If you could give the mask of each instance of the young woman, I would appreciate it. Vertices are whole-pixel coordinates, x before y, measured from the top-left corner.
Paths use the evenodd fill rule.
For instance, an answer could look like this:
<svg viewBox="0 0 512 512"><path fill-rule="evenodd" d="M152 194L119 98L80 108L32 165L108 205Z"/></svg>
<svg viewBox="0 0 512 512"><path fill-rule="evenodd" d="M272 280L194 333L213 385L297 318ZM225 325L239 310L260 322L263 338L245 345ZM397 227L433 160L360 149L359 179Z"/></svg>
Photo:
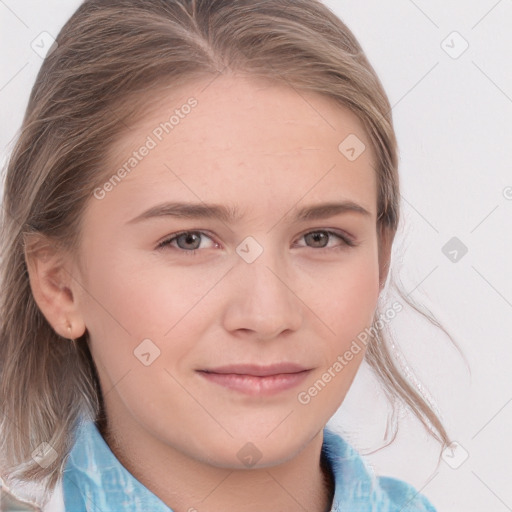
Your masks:
<svg viewBox="0 0 512 512"><path fill-rule="evenodd" d="M43 506L56 488L62 489L62 511L175 511L435 511L429 500L404 481L373 474L354 448L326 425L344 399L364 357L392 395L405 402L438 440L448 444L448 435L427 402L401 374L389 354L383 328L403 307L399 301L382 309L377 301L387 281L392 243L399 220L398 158L390 105L379 80L349 28L317 0L86 0L63 28L43 64L32 92L21 133L8 165L4 191L1 327L1 429L2 476L7 484L18 479L44 484Z"/></svg>

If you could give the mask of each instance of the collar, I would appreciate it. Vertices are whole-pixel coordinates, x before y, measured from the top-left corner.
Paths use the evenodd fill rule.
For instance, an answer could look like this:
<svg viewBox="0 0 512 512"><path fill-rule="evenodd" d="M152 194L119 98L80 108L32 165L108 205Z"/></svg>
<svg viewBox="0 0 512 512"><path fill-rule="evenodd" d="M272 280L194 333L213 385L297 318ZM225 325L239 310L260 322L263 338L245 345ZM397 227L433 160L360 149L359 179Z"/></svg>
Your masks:
<svg viewBox="0 0 512 512"><path fill-rule="evenodd" d="M74 444L66 463L62 478L64 503L66 512L138 512L151 510L153 512L173 512L166 504L136 479L119 461L101 435L94 421L81 418L75 431ZM436 512L428 500L407 483L388 477L376 477L355 449L336 433L325 427L323 431L324 437L322 453L334 478L335 487L331 512Z"/></svg>

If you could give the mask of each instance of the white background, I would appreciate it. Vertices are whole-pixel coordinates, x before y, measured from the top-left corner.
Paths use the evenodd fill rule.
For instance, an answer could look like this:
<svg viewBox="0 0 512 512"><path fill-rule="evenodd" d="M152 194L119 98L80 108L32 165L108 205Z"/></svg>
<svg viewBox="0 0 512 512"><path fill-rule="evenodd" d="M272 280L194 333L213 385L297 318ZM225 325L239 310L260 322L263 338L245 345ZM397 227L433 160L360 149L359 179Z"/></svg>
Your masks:
<svg viewBox="0 0 512 512"><path fill-rule="evenodd" d="M470 369L443 334L416 315L402 314L392 323L398 345L437 405L451 437L461 445L454 458L470 455L456 470L440 458L439 446L409 414L403 416L398 438L392 445L365 457L377 473L404 479L426 494L440 512L512 511L512 428L512 338L508 329L512 311L512 273L509 268L512 255L512 31L512 2L508 0L452 1L400 0L384 2L377 0L330 0L326 2L355 33L389 95L400 148L403 220L395 249L395 265L411 297L427 305L455 337L467 359ZM55 35L80 2L72 0L22 1L0 0L1 39L0 98L2 121L0 128L0 153L4 158L19 127L32 85L42 61L30 45L43 31ZM383 396L364 365L343 406L331 422L363 454L382 446L387 412ZM449 261L441 249L452 237L457 237L469 250L458 262ZM469 47L460 55L466 40Z"/></svg>

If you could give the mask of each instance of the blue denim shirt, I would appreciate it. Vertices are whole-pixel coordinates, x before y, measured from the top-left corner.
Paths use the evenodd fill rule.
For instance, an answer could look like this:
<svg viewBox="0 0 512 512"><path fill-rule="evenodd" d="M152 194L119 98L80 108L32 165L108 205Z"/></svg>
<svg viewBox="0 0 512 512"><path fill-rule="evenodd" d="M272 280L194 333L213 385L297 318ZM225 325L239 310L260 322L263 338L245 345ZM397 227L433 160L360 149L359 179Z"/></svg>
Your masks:
<svg viewBox="0 0 512 512"><path fill-rule="evenodd" d="M65 512L173 512L166 504L137 480L120 462L110 449L92 420L82 420L75 432L75 443L71 451L64 470L62 485L65 508ZM396 478L375 476L357 452L342 437L325 427L322 453L330 466L335 482L335 492L332 507L332 512L437 512L431 503L412 486Z"/></svg>

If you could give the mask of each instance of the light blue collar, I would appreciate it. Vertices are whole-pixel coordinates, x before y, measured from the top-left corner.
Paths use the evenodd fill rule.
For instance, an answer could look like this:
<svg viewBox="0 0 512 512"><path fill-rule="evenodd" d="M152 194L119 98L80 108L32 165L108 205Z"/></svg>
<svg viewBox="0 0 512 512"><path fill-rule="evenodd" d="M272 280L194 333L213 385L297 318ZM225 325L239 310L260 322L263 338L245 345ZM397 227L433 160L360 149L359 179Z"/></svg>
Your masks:
<svg viewBox="0 0 512 512"><path fill-rule="evenodd" d="M173 512L160 499L137 480L119 461L110 449L93 421L84 419L79 423L75 433L75 443L70 453L63 475L63 493L66 512ZM335 479L335 491L332 512L436 512L428 500L407 483L388 477L376 477L367 466L359 455L342 437L325 427L322 451L328 462Z"/></svg>

